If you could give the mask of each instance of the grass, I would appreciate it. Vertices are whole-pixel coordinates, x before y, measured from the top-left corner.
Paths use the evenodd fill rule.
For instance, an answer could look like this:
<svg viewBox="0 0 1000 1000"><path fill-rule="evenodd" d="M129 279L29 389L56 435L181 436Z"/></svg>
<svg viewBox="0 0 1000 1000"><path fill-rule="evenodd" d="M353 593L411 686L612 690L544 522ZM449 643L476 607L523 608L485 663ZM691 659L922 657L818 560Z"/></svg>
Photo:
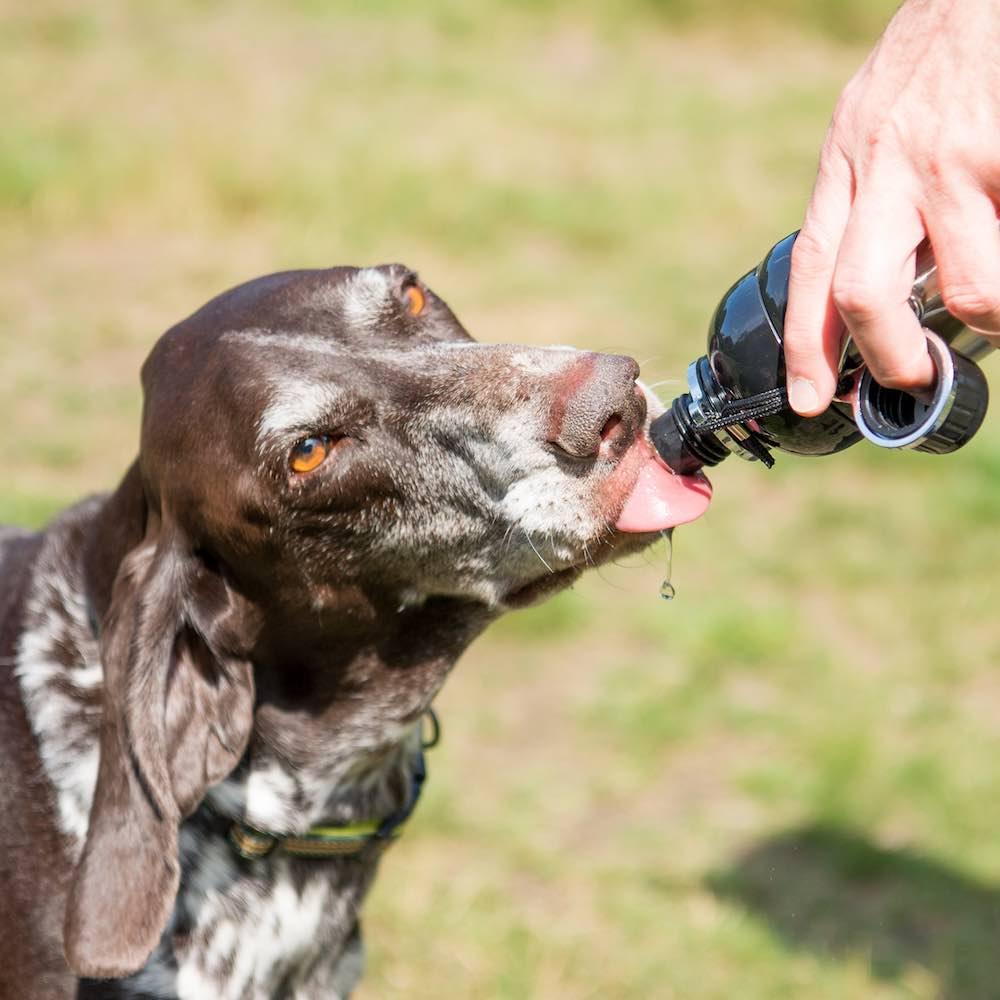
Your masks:
<svg viewBox="0 0 1000 1000"><path fill-rule="evenodd" d="M281 267L402 259L416 266L481 339L564 343L634 353L650 381L677 380L702 346L708 316L725 287L800 219L830 108L892 4L771 2L752 15L732 0L483 2L151 2L80 6L47 0L0 13L0 254L0 396L0 519L38 525L70 498L114 484L136 448L139 364L158 333L226 285ZM995 555L990 541L1000 480L1000 431L995 419L963 453L948 459L890 455L861 447L823 463L783 458L772 473L731 461L716 472L717 499L707 518L675 535L673 604L658 600L662 553L594 575L547 605L507 617L468 654L440 698L445 740L432 756L428 799L385 865L366 913L371 966L362 997L563 998L995 998L1000 971L992 944L1000 880L996 770L1000 697Z"/></svg>

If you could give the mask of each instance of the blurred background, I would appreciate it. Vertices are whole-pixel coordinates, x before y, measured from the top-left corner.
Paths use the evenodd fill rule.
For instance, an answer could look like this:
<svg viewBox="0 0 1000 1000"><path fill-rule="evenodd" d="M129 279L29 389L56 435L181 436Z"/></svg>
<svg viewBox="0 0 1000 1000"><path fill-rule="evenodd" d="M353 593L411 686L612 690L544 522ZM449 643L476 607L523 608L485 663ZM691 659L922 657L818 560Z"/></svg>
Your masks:
<svg viewBox="0 0 1000 1000"><path fill-rule="evenodd" d="M727 286L800 221L833 101L887 21L895 0L520 0L369 0L69 2L0 0L0 520L38 525L76 496L114 486L137 446L138 367L157 335L224 287L279 268L401 260L417 268L480 340L568 344L633 354L668 397L703 347L709 315ZM1000 731L1000 632L996 623L1000 420L995 415L968 449L949 459L883 453L864 445L823 462L781 457L773 472L731 460L715 472L716 502L706 518L675 533L673 603L657 597L666 557L659 547L629 565L606 568L542 607L508 616L469 651L439 700L445 741L432 755L430 789L407 834L388 857L367 910L369 969L362 998L983 998L1000 996Z"/></svg>

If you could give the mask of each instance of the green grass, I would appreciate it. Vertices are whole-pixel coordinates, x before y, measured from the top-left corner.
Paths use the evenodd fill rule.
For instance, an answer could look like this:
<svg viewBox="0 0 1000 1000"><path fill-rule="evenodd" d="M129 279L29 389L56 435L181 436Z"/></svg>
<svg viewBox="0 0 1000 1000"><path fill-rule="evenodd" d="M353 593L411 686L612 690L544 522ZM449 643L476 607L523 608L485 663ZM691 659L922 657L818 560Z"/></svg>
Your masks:
<svg viewBox="0 0 1000 1000"><path fill-rule="evenodd" d="M116 2L88 7L49 1L5 9L0 37L0 349L0 520L39 525L72 497L115 484L137 442L138 366L157 334L228 284L286 267L403 260L419 269L481 339L568 343L635 354L648 381L680 380L720 295L773 241L799 224L830 108L893 5L779 0L753 8L733 0L481 2ZM663 553L601 571L545 606L511 615L470 651L439 699L445 732L422 809L387 861L366 913L371 966L362 997L563 998L994 998L1000 970L992 943L1000 910L997 780L1000 640L993 535L1000 478L1000 427L994 419L966 451L950 459L889 455L862 446L824 463L782 458L773 473L731 461L716 472L717 500L704 520L675 534L673 603L658 600Z"/></svg>

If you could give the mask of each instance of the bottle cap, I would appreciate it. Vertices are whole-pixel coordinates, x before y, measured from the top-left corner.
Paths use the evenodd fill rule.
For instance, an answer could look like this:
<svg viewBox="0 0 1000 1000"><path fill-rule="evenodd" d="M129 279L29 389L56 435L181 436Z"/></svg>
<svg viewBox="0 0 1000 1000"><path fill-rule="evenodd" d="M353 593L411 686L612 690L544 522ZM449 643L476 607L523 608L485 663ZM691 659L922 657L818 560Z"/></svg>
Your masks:
<svg viewBox="0 0 1000 1000"><path fill-rule="evenodd" d="M876 382L867 368L861 370L853 400L854 419L864 437L878 446L888 448L906 448L934 454L945 454L955 451L970 440L981 426L988 406L989 392L985 376L974 362L950 349L943 339L930 330L925 330L929 351L938 374L930 401L926 402L902 390L885 388Z"/></svg>

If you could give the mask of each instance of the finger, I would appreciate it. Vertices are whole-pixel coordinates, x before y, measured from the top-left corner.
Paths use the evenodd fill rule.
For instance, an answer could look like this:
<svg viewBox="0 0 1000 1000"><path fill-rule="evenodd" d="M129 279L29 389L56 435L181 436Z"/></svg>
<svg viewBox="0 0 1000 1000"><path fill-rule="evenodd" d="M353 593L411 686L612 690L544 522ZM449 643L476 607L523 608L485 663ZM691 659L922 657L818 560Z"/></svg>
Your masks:
<svg viewBox="0 0 1000 1000"><path fill-rule="evenodd" d="M912 198L908 197L905 184L893 188L869 189L856 197L841 245L832 285L834 303L876 381L887 387L918 391L934 383L935 370L927 349L925 336L909 303L914 277L915 250L924 237L923 224Z"/></svg>
<svg viewBox="0 0 1000 1000"><path fill-rule="evenodd" d="M944 303L950 313L974 329L993 334L1000 333L1000 235L995 204L988 194L969 185L943 193L932 201L924 217L938 269L938 283Z"/></svg>
<svg viewBox="0 0 1000 1000"><path fill-rule="evenodd" d="M850 166L840 153L831 149L828 141L822 157L819 172L803 226L793 248L789 284L789 295L783 333L783 345L790 405L799 413L806 416L816 415L827 408L835 391L843 325L831 301L831 288L839 247L850 213L853 181Z"/></svg>

